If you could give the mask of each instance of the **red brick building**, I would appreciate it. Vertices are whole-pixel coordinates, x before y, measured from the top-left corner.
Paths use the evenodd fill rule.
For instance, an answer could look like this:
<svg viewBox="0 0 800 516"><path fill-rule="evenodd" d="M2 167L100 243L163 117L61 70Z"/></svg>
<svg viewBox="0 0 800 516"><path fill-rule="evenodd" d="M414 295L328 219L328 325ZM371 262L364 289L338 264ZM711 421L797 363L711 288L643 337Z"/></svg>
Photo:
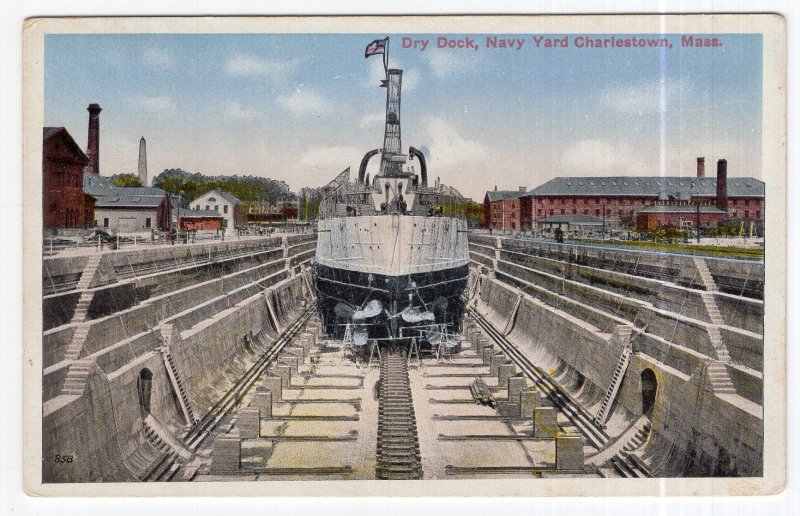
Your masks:
<svg viewBox="0 0 800 516"><path fill-rule="evenodd" d="M500 191L496 190L487 192L484 199L483 220L483 227L495 230L509 231L530 230L533 221L531 210L531 195L523 186L517 191Z"/></svg>
<svg viewBox="0 0 800 516"><path fill-rule="evenodd" d="M708 218L701 219L701 225L710 225L726 218L751 222L764 221L764 183L753 178L741 177L727 178L727 160L719 160L717 166L717 177L705 177L704 158L698 158L697 177L671 176L561 177L550 180L532 191L532 208L534 220L538 221L554 215L587 215L603 218L606 224L630 227L636 223L638 212L645 210L645 214L662 213L657 217L643 217L650 221L658 219L664 222L681 219L680 212L686 208L675 208L668 216L663 208L647 211L647 207L669 205L678 206L689 205L714 206L725 214L713 213L703 207L701 211L708 214Z"/></svg>
<svg viewBox="0 0 800 516"><path fill-rule="evenodd" d="M222 228L223 216L215 210L191 209L181 209L177 215L179 225L182 230L195 231L206 231L210 230L214 231Z"/></svg>
<svg viewBox="0 0 800 516"><path fill-rule="evenodd" d="M84 228L93 224L94 197L83 192L83 173L90 160L64 127L44 127L43 132L43 225L45 229Z"/></svg>
<svg viewBox="0 0 800 516"><path fill-rule="evenodd" d="M668 226L680 228L689 228L714 226L719 222L727 218L727 212L710 205L687 204L659 204L640 209L636 213L635 219L637 230L642 231L649 231L661 227Z"/></svg>

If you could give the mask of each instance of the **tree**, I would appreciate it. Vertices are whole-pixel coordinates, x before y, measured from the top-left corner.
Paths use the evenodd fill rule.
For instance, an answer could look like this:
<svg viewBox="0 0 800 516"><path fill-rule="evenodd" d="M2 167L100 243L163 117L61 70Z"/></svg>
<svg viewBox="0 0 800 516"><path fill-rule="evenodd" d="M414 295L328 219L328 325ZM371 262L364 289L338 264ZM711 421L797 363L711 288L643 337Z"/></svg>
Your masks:
<svg viewBox="0 0 800 516"><path fill-rule="evenodd" d="M111 176L110 180L113 185L120 187L140 187L144 186L142 182L136 175L129 173L123 173Z"/></svg>

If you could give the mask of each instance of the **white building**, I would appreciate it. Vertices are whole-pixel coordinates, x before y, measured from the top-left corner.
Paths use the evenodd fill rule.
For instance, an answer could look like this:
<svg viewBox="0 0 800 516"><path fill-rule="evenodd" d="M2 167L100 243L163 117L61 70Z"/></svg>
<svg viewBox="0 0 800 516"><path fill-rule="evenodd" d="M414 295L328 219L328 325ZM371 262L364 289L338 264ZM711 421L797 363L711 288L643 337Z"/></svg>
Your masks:
<svg viewBox="0 0 800 516"><path fill-rule="evenodd" d="M224 227L231 230L241 224L237 216L237 206L242 202L230 193L219 190L212 190L202 195L190 203L190 208L196 210L212 210L216 211L223 216Z"/></svg>

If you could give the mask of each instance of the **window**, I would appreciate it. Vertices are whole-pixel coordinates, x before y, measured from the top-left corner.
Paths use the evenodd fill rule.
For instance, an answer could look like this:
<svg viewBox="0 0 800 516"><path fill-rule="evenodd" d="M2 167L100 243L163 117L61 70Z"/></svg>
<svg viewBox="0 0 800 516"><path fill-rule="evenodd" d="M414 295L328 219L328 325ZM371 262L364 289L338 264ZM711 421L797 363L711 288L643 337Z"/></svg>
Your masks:
<svg viewBox="0 0 800 516"><path fill-rule="evenodd" d="M598 209L595 210L595 215L598 216L600 215L600 210Z"/></svg>
<svg viewBox="0 0 800 516"><path fill-rule="evenodd" d="M215 205L214 208L215 211L219 212L219 205Z"/></svg>
<svg viewBox="0 0 800 516"><path fill-rule="evenodd" d="M761 217L761 212L762 211L758 210L756 212L756 219L760 219Z"/></svg>
<svg viewBox="0 0 800 516"><path fill-rule="evenodd" d="M223 211L226 215L228 212L229 205L228 207L228 205L224 205L223 207Z"/></svg>
<svg viewBox="0 0 800 516"><path fill-rule="evenodd" d="M562 215L565 214L565 208L564 210L562 207L561 212Z"/></svg>
<svg viewBox="0 0 800 516"><path fill-rule="evenodd" d="M146 218L145 219L145 227L147 228L151 228L151 219L152 218L148 217Z"/></svg>
<svg viewBox="0 0 800 516"><path fill-rule="evenodd" d="M542 215L542 209L537 209L537 215L540 216Z"/></svg>
<svg viewBox="0 0 800 516"><path fill-rule="evenodd" d="M577 211L574 207L572 210L572 214L576 214L577 212Z"/></svg>
<svg viewBox="0 0 800 516"><path fill-rule="evenodd" d="M109 228L109 220L108 218L104 218L103 221L103 226L107 228L108 226Z"/></svg>
<svg viewBox="0 0 800 516"><path fill-rule="evenodd" d="M584 215L588 215L588 209L584 209L583 212Z"/></svg>
<svg viewBox="0 0 800 516"><path fill-rule="evenodd" d="M553 215L554 214L554 210L552 209L549 210L549 215Z"/></svg>
<svg viewBox="0 0 800 516"><path fill-rule="evenodd" d="M200 208L200 204L197 204L195 208L195 209L199 210Z"/></svg>
<svg viewBox="0 0 800 516"><path fill-rule="evenodd" d="M618 216L622 217L623 215L623 210L618 210Z"/></svg>
<svg viewBox="0 0 800 516"><path fill-rule="evenodd" d="M744 215L745 213L744 217L745 219L749 219L749 212L750 214L749 210L745 210Z"/></svg>
<svg viewBox="0 0 800 516"><path fill-rule="evenodd" d="M205 208L206 210L210 210L210 205L206 205Z"/></svg>

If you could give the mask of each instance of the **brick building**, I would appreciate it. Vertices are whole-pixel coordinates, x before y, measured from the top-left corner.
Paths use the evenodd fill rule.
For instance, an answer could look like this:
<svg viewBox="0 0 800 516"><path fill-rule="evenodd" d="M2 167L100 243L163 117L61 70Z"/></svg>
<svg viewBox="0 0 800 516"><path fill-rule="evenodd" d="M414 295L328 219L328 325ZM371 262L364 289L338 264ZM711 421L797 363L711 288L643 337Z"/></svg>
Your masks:
<svg viewBox="0 0 800 516"><path fill-rule="evenodd" d="M217 210L193 209L182 209L174 215L178 221L179 229L191 231L215 231L222 228L223 216Z"/></svg>
<svg viewBox="0 0 800 516"><path fill-rule="evenodd" d="M604 228L630 228L640 222L645 227L652 229L653 225L681 225L692 228L697 221L695 205L701 205L700 226L709 226L727 218L747 222L764 221L764 183L754 178L742 177L727 178L727 160L719 160L717 164L717 177L705 177L705 158L698 158L696 177L669 176L557 177L528 192L487 192L484 202L484 215L485 227L509 230L528 229L531 221L538 223L556 216L577 215L601 218ZM686 215L691 210L693 217ZM530 219L524 218L529 212Z"/></svg>
<svg viewBox="0 0 800 516"><path fill-rule="evenodd" d="M651 206L660 205L694 205L713 206L727 213L725 217L745 221L760 221L764 219L764 183L753 178L739 177L727 178L727 160L718 160L717 177L705 177L704 158L698 158L697 177L655 176L581 177L557 177L533 190L533 214L535 221L554 215L577 214L601 217L610 225L631 226L636 222L637 212ZM662 216L660 220L667 222L671 217ZM666 213L662 207L661 213Z"/></svg>
<svg viewBox="0 0 800 516"><path fill-rule="evenodd" d="M64 127L44 127L43 135L43 228L50 230L73 228L84 228L93 224L94 197L83 192L83 178L84 168L90 164L90 160Z"/></svg>
<svg viewBox="0 0 800 516"><path fill-rule="evenodd" d="M499 230L508 231L526 230L530 229L532 224L531 201L531 195L524 186L515 191L498 191L495 186L495 190L486 192L483 204L483 227Z"/></svg>

